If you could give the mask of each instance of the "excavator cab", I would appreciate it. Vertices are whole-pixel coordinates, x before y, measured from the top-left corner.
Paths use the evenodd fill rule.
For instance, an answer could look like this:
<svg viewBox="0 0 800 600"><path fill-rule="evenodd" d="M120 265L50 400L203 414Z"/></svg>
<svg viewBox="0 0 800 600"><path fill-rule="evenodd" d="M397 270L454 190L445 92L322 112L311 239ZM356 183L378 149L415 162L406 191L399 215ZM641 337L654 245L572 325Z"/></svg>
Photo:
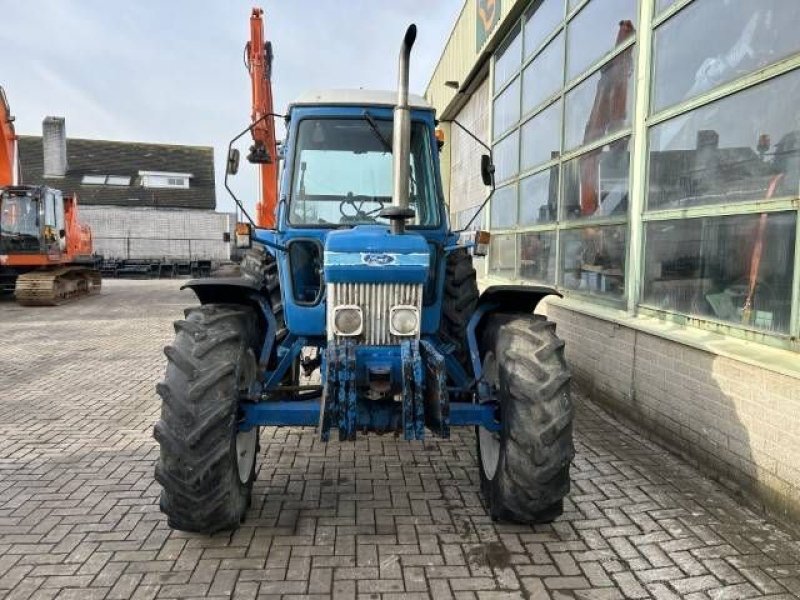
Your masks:
<svg viewBox="0 0 800 600"><path fill-rule="evenodd" d="M42 254L50 256L61 253L65 248L65 229L64 200L60 191L45 187L16 186L4 189L0 198L0 254Z"/></svg>

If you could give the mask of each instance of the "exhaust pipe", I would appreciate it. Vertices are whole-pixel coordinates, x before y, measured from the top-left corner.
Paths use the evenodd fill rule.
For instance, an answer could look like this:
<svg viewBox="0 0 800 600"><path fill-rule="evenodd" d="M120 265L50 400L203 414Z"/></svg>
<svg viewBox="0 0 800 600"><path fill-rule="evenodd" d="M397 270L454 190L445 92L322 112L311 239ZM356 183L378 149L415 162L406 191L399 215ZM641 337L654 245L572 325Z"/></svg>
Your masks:
<svg viewBox="0 0 800 600"><path fill-rule="evenodd" d="M407 28L400 51L398 67L398 98L393 117L393 195L392 202L394 210L390 211L391 227L393 233L403 233L405 229L405 220L414 216L413 211L409 209L410 145L410 109L408 103L409 72L410 56L411 50L416 38L417 30L416 25L412 24Z"/></svg>

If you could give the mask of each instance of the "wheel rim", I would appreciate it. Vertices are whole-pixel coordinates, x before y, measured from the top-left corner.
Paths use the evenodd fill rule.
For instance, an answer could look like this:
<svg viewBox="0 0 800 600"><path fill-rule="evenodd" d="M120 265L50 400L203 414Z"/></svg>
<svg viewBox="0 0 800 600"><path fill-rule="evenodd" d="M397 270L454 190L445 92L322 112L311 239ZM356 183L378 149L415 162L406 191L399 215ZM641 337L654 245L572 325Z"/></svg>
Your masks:
<svg viewBox="0 0 800 600"><path fill-rule="evenodd" d="M235 443L236 459L239 479L242 484L246 484L249 480L253 471L257 451L259 427L254 427L247 431L238 431L235 437ZM247 394L257 371L255 357L252 350L248 350L243 358L237 386L240 396Z"/></svg>
<svg viewBox="0 0 800 600"><path fill-rule="evenodd" d="M499 432L494 432L480 426L478 433L479 437L480 457L485 475L490 480L494 478L499 464L500 454L500 436ZM490 351L485 355L483 365L483 375L488 384L494 388L498 387L498 374L499 372L495 355Z"/></svg>
<svg viewBox="0 0 800 600"><path fill-rule="evenodd" d="M258 431L255 427L248 431L236 433L236 446L237 462L239 479L242 484L247 483L251 475L256 453Z"/></svg>

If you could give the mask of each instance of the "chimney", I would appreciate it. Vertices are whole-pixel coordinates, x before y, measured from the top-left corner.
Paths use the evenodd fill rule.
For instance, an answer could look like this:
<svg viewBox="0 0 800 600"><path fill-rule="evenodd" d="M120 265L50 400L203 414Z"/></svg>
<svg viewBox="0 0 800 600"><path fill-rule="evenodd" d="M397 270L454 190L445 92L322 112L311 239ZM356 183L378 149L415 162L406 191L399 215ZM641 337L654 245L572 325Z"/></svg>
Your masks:
<svg viewBox="0 0 800 600"><path fill-rule="evenodd" d="M43 143L44 165L44 177L48 178L59 177L65 177L67 170L67 155L65 125L65 119L62 117L57 117L47 116L43 121Z"/></svg>

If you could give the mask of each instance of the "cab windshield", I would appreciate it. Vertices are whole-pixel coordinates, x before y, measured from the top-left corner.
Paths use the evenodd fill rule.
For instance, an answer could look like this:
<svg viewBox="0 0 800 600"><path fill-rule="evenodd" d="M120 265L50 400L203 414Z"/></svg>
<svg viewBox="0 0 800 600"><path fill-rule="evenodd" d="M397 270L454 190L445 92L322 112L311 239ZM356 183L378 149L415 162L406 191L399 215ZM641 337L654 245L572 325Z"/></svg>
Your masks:
<svg viewBox="0 0 800 600"><path fill-rule="evenodd" d="M378 215L381 209L391 205L393 185L393 159L391 151L392 122L366 117L362 119L305 119L300 122L296 145L291 198L289 206L289 222L294 225L319 226L332 226L385 223ZM409 205L415 212L415 218L409 221L409 226L434 227L438 225L437 194L434 181L431 146L427 127L421 123L411 123Z"/></svg>
<svg viewBox="0 0 800 600"><path fill-rule="evenodd" d="M38 202L29 196L13 196L9 194L3 194L0 198L0 235L5 236L14 236L18 237L27 236L38 238L39 228L37 224Z"/></svg>

